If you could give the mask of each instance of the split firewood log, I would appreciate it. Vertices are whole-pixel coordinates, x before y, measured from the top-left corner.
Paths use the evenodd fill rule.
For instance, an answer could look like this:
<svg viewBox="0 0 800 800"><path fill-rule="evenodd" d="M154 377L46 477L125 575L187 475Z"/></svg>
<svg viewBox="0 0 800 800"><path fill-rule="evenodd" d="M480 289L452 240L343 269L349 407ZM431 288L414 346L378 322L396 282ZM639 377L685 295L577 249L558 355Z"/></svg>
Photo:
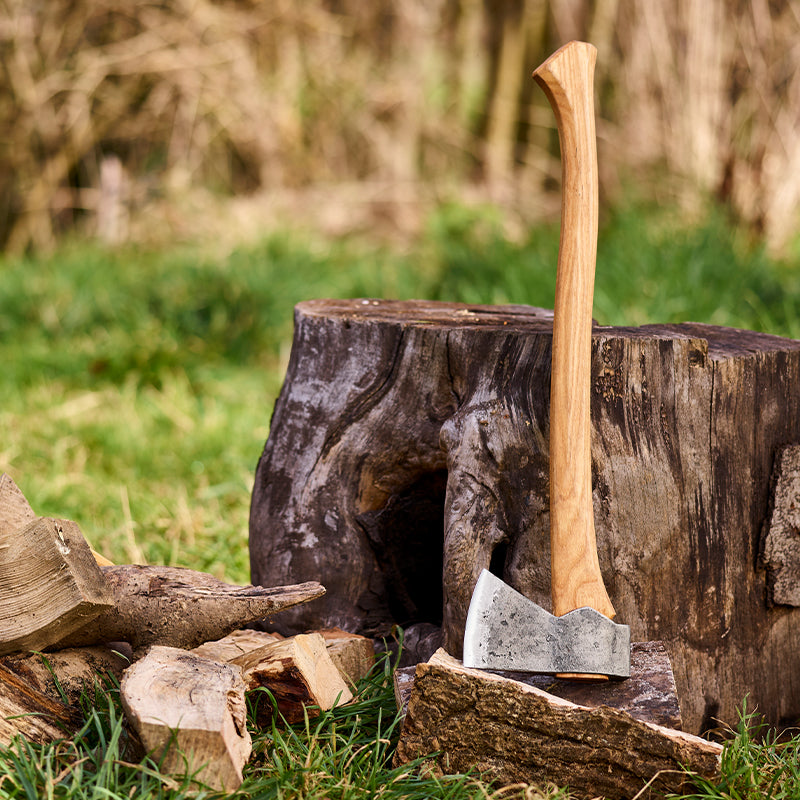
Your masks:
<svg viewBox="0 0 800 800"><path fill-rule="evenodd" d="M37 650L46 648L85 625L113 605L113 599L89 547L76 524L72 521L37 517L20 490L7 474L0 476L0 654L24 650Z"/></svg>
<svg viewBox="0 0 800 800"><path fill-rule="evenodd" d="M325 641L327 651L334 664L346 682L351 688L370 671L375 661L375 649L372 640L366 637L344 631L338 628L329 628L318 631Z"/></svg>
<svg viewBox="0 0 800 800"><path fill-rule="evenodd" d="M650 788L659 793L679 792L688 779L686 769L711 780L719 777L722 746L690 734L636 719L627 712L604 705L590 709L516 680L466 667L441 649L425 664L418 665L395 758L398 765L435 752L429 765L435 773L454 773L476 768L502 785L522 783L568 785L575 797L629 798L638 795L651 780Z"/></svg>
<svg viewBox="0 0 800 800"><path fill-rule="evenodd" d="M282 716L290 723L301 721L305 715L314 716L319 712L350 701L354 697L327 651L325 640L320 633L302 634L291 637L274 639L271 634L251 631L242 636L230 637L220 643L207 643L195 649L193 653L240 666L248 691L252 692L261 689L268 690ZM266 725L271 721L274 711L272 700L264 694L251 694L255 707L257 724ZM251 643L262 639L262 646L253 649L243 642ZM232 642L230 638L239 639L239 643Z"/></svg>
<svg viewBox="0 0 800 800"><path fill-rule="evenodd" d="M85 646L108 641L126 641L140 651L154 644L189 649L209 640L217 639L251 622L270 617L283 609L323 596L325 588L316 582L270 588L248 585L243 586L227 584L210 575L185 568L156 566L118 565L100 568L113 596L114 605L84 627L58 642L59 647Z"/></svg>
<svg viewBox="0 0 800 800"><path fill-rule="evenodd" d="M65 701L70 705L76 705L84 691L91 691L96 684L103 686L108 684L110 680L120 681L124 671L132 662L132 652L130 647L121 642L116 645L99 645L90 647L70 648L49 653L33 652L11 654L0 658L0 665L17 675L31 686L53 700Z"/></svg>
<svg viewBox="0 0 800 800"><path fill-rule="evenodd" d="M232 792L242 783L242 769L251 754L251 739L246 727L245 686L239 666L216 662L177 648L154 646L146 655L126 670L121 685L121 698L127 716L148 752L158 761L163 773L190 774L199 782L221 791Z"/></svg>
<svg viewBox="0 0 800 800"><path fill-rule="evenodd" d="M31 685L21 677L3 665L0 665L0 745L8 746L16 735L21 734L31 741L39 743L45 743L72 735L80 727L81 719L77 709L51 697Z"/></svg>
<svg viewBox="0 0 800 800"><path fill-rule="evenodd" d="M216 640L209 640L198 646L191 649L191 652L201 656L222 662L227 662L284 638L281 634L257 630L241 629L232 632L228 635Z"/></svg>
<svg viewBox="0 0 800 800"><path fill-rule="evenodd" d="M344 631L338 628L331 628L309 633L317 633L323 637L328 655L342 677L349 687L353 688L357 682L367 674L374 664L375 656L374 646L371 639ZM246 629L235 631L227 636L215 641L210 641L192 649L192 652L221 661L230 661L274 642L286 638L278 633Z"/></svg>
<svg viewBox="0 0 800 800"><path fill-rule="evenodd" d="M492 670L493 674L535 687L551 695L565 699L579 706L590 707L608 706L623 710L638 720L677 730L682 729L682 721L668 652L662 642L631 643L630 677L620 681L580 681L558 678L552 675ZM416 666L398 668L394 673L394 693L398 708L402 713L406 713L415 682Z"/></svg>

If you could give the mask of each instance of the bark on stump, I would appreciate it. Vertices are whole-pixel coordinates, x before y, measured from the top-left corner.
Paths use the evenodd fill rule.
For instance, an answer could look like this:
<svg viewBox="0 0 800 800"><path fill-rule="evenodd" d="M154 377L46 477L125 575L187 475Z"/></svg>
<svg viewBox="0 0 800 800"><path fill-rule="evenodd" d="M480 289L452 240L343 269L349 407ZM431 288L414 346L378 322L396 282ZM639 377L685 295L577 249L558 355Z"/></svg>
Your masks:
<svg viewBox="0 0 800 800"><path fill-rule="evenodd" d="M441 622L446 650L459 657L467 608L478 571L487 566L543 607L549 608L548 437L551 312L524 306L483 307L424 302L318 300L300 304L295 311L295 337L286 380L274 411L270 435L257 469L249 521L253 583L320 580L329 590L325 598L284 613L277 626L285 634L333 625L364 634L385 634L392 623ZM664 640L670 651L686 730L697 731L720 719L733 724L744 695L772 722L794 722L800 715L800 611L766 602L767 567L759 559L761 531L769 508L772 461L780 446L800 442L800 341L699 324L633 328L595 327L593 334L592 449L594 507L601 569L620 621L630 624L633 641Z"/></svg>

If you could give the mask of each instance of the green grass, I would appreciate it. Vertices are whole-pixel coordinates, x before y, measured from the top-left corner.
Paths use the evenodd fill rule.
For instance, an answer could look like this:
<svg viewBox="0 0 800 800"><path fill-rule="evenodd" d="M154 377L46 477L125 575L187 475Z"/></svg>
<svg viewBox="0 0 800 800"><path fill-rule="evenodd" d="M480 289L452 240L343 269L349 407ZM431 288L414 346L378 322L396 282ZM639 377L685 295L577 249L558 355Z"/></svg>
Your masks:
<svg viewBox="0 0 800 800"><path fill-rule="evenodd" d="M363 296L456 300L474 303L523 303L553 307L558 227L536 228L522 241L510 241L493 210L446 207L434 216L419 241L403 252L358 241L326 242L291 234L218 258L190 246L172 251L109 250L74 242L48 258L0 261L0 469L14 478L39 514L74 519L95 548L115 561L188 565L237 583L249 580L247 521L252 480L290 351L293 304L307 298ZM712 212L696 226L678 224L673 214L655 209L622 209L605 220L599 242L594 315L600 323L620 325L693 320L749 328L800 338L800 271L797 264L775 262L729 227L723 215ZM370 683L355 706L311 720L306 728L260 733L245 785L253 797L358 797L359 786L386 786L385 797L485 797L488 790L473 778L447 780L437 786L389 766L397 723L386 682ZM0 797L64 797L181 796L181 787L153 776L156 766L129 762L121 738L125 733L112 695L103 708L87 710L87 725L76 740L40 749L21 741L0 756ZM732 788L749 763L753 779L763 777L761 745L741 730L726 754ZM779 763L797 758L797 747L771 744ZM710 797L756 797L736 788L708 790ZM800 796L796 773L784 772L783 784Z"/></svg>
<svg viewBox="0 0 800 800"><path fill-rule="evenodd" d="M722 780L715 784L698 778L694 793L686 794L683 800L754 800L764 798L772 800L797 800L800 796L800 734L790 738L786 731L781 735L770 729L754 714L747 714L746 701L743 706L738 727L724 750L722 758Z"/></svg>
<svg viewBox="0 0 800 800"><path fill-rule="evenodd" d="M257 800L303 800L310 797L337 800L380 797L419 800L438 798L458 800L523 800L556 800L567 795L556 789L540 791L526 788L492 790L475 775L433 776L419 769L419 761L395 768L390 764L401 721L394 700L391 662L384 656L359 684L354 702L306 718L292 727L277 716L270 729L258 730L250 714L249 725L253 739L253 751L242 786L231 796ZM125 798L209 798L226 796L192 780L192 775L163 776L156 761L139 755L126 727L116 686L85 694L82 705L85 719L82 729L71 739L38 746L18 737L0 759L0 797L27 800L93 798L115 800Z"/></svg>

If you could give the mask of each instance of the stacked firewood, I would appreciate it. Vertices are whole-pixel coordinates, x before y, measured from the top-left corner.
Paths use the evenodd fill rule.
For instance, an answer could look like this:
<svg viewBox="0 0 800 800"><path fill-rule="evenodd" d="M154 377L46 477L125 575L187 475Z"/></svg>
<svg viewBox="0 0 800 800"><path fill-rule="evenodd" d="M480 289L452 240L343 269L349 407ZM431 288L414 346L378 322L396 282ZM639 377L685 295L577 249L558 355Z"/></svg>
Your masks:
<svg viewBox="0 0 800 800"><path fill-rule="evenodd" d="M76 702L86 687L108 678L119 680L122 703L129 722L145 750L161 760L162 770L190 771L204 784L230 792L238 786L252 747L246 721L248 698L255 711L255 724L269 723L277 712L289 722L351 700L354 683L370 669L374 656L371 640L335 629L288 637L244 628L251 622L268 619L286 608L320 597L326 590L316 582L271 588L231 585L194 570L153 566L114 565L92 551L74 521L38 517L13 480L3 473L0 477L0 743L7 744L17 733L39 742L61 738L81 724Z"/></svg>

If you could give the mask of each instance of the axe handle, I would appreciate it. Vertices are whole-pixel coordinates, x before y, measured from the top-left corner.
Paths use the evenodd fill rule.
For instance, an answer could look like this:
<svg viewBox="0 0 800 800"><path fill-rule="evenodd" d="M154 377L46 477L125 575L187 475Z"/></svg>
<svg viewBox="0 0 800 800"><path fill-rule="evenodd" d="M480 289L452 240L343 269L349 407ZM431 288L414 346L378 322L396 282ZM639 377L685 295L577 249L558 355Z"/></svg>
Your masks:
<svg viewBox="0 0 800 800"><path fill-rule="evenodd" d="M603 583L597 554L591 490L590 409L592 308L598 225L598 183L594 107L593 75L597 52L592 44L572 41L557 51L532 74L543 89L554 111L558 127L562 164L561 226L554 311L550 411L550 482L551 582L553 612L557 617L582 606L590 606L612 619L615 613Z"/></svg>

